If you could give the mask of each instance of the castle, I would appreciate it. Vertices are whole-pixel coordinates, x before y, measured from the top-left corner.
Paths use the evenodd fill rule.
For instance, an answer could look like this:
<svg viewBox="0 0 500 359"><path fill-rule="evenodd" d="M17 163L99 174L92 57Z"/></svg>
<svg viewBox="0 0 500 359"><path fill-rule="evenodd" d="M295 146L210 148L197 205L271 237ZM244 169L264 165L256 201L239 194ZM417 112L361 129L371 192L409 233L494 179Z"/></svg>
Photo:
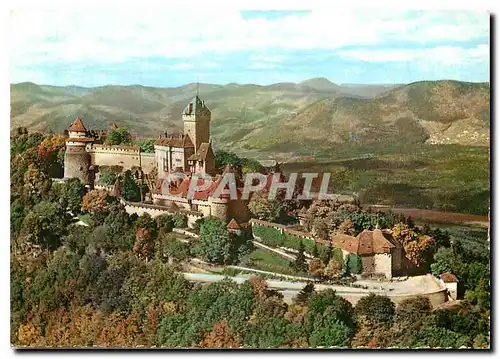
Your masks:
<svg viewBox="0 0 500 359"><path fill-rule="evenodd" d="M90 188L94 188L99 166L122 166L123 170L140 168L146 175L156 169L157 175L155 187L152 194L152 204L140 203L124 203L128 212L141 214L146 212L154 216L167 212L184 212L188 218L188 224L192 225L198 218L214 216L229 222L246 223L250 217L246 201L240 199L216 198L211 196L222 178L216 173L215 158L210 135L211 112L197 94L187 105L181 113L184 128L183 133L160 136L155 142L154 153L144 153L139 146L103 145L101 133L88 130L80 118L76 118L69 128L64 163L64 178L78 178ZM212 186L201 192L196 192L194 198L188 199L187 194L191 180L194 174L211 175L213 180ZM169 183L164 183L171 173L182 173L185 179ZM164 189L166 185L169 189L168 194ZM232 169L226 168L226 172Z"/></svg>

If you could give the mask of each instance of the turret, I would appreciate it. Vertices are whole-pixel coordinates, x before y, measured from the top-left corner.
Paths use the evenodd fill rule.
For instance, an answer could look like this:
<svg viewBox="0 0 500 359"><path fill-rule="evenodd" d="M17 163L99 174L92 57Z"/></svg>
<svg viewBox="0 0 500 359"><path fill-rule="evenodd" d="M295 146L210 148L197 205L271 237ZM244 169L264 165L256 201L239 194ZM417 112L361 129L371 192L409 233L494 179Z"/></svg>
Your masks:
<svg viewBox="0 0 500 359"><path fill-rule="evenodd" d="M83 184L92 184L92 174L89 168L91 164L91 158L86 149L87 144L91 144L94 140L92 137L88 136L88 132L84 125L82 120L78 117L77 117L68 129L68 133L69 137L66 142L66 148L64 162L64 178L79 178Z"/></svg>

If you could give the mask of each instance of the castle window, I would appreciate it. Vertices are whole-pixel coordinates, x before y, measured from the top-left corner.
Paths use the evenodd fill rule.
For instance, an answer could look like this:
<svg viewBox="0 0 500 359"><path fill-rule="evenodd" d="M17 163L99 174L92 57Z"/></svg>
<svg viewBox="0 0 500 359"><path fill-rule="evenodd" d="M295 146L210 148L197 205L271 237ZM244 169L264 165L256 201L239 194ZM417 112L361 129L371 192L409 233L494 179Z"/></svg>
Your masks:
<svg viewBox="0 0 500 359"><path fill-rule="evenodd" d="M191 114L192 112L193 105L191 102L189 105L189 112L187 113Z"/></svg>

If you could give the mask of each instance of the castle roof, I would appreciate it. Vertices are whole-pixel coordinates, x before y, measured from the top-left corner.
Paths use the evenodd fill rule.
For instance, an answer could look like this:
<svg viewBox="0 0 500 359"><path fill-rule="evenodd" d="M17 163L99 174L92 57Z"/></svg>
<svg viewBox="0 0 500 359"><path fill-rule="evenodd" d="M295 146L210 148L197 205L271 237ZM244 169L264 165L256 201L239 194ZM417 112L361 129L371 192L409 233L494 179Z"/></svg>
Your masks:
<svg viewBox="0 0 500 359"><path fill-rule="evenodd" d="M186 148L194 148L194 146L191 140L188 135L172 135L165 137L166 136L161 136L155 141L155 145L163 146L167 147Z"/></svg>
<svg viewBox="0 0 500 359"><path fill-rule="evenodd" d="M374 230L364 230L356 237L343 234L336 234L333 238L333 242L334 246L338 247L348 252L363 255L390 253L391 248L398 246L384 236L380 229L376 229Z"/></svg>
<svg viewBox="0 0 500 359"><path fill-rule="evenodd" d="M193 199L198 200L206 200L213 195L219 184L222 178L217 178L212 182L208 188L200 191L195 191L193 195ZM169 188L169 194L178 196L186 198L189 191L190 184L193 178L185 178L177 187L173 186ZM168 193L162 193L164 179L157 179L155 187L154 194L165 195ZM202 187L205 182L204 178L197 178L197 186ZM241 198L243 190L242 188L237 188L236 193L238 198ZM229 194L222 193L220 196L220 199L229 199ZM228 190L230 186L226 185L224 190Z"/></svg>
<svg viewBox="0 0 500 359"><path fill-rule="evenodd" d="M204 109L208 111L209 111L207 107L205 106L204 101L201 100L197 94L186 106L182 112L182 114L190 115L191 114L196 114L199 110Z"/></svg>
<svg viewBox="0 0 500 359"><path fill-rule="evenodd" d="M204 142L202 142L197 152L189 157L188 160L205 161L208 154L211 149L210 143Z"/></svg>
<svg viewBox="0 0 500 359"><path fill-rule="evenodd" d="M77 117L68 129L68 131L77 132L86 132L87 130L84 125L82 119L81 119L78 117Z"/></svg>

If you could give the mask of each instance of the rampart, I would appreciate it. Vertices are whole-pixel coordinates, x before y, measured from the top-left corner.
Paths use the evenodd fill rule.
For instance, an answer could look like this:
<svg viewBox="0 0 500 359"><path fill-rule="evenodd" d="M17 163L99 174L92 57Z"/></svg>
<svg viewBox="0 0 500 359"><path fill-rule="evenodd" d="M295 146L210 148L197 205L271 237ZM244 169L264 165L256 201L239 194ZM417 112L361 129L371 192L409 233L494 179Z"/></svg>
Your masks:
<svg viewBox="0 0 500 359"><path fill-rule="evenodd" d="M122 166L125 170L134 167L142 167L145 173L150 173L152 169L156 166L154 153L148 153L142 152L138 146L105 145L97 144L87 146L87 151L90 155L91 159L91 164L99 166L113 166L115 165Z"/></svg>
<svg viewBox="0 0 500 359"><path fill-rule="evenodd" d="M284 233L295 236L301 238L310 240L315 242L319 244L329 245L329 241L317 239L313 237L310 233L301 231L295 230L285 225L280 224L272 222L251 218L249 222L252 226L256 225L271 228L278 230L282 233Z"/></svg>
<svg viewBox="0 0 500 359"><path fill-rule="evenodd" d="M152 218L156 217L160 215L166 214L181 213L186 215L188 220L188 227L193 227L194 223L199 219L203 217L203 213L183 209L171 210L162 206L155 205L136 202L130 202L122 200L121 199L121 203L124 204L127 213L141 215L147 212Z"/></svg>

